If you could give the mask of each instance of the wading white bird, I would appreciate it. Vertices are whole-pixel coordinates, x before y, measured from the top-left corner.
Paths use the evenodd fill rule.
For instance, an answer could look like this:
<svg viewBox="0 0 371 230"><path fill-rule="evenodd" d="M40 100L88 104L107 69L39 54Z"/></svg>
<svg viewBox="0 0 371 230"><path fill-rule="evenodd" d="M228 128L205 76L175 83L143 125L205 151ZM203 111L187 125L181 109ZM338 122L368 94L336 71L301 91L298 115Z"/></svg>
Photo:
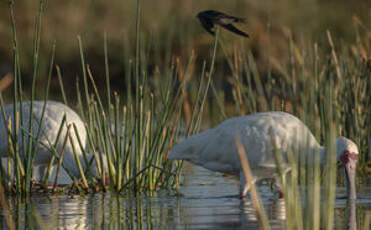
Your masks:
<svg viewBox="0 0 371 230"><path fill-rule="evenodd" d="M33 115L34 117L32 138L36 138L39 126L41 121L41 131L39 139L39 142L35 143L37 150L33 167L33 179L40 181L49 163L52 156L51 146L53 146L57 138L58 132L64 116L66 116L66 121L62 130L57 149L58 156L61 152L64 140L68 129L67 126L71 124L75 124L83 148L85 148L87 143L87 135L84 124L78 114L66 105L55 101L48 101L47 100L43 119L41 120L44 103L44 101L33 101ZM13 125L15 121L15 118L13 108L13 103L4 107L5 116L5 124L4 121L4 113L0 110L0 153L1 157L8 157L8 134L6 126L9 116ZM29 130L30 112L30 108L31 102L26 101L22 102L23 114L23 127L20 127L20 120L18 131L17 140L22 159L25 158L23 151L22 138L23 134L26 146L29 138L27 134ZM65 146L64 150L63 163L70 172L79 179L81 176L77 166L71 142L69 138ZM86 166L81 149L78 142L77 135L72 126L70 132L70 133L75 149L84 170ZM92 172L95 176L98 175L95 163L92 167ZM17 105L17 111L20 112L20 102ZM93 155L89 154L88 158L89 162ZM53 162L57 165L57 159ZM106 167L105 163L102 167Z"/></svg>
<svg viewBox="0 0 371 230"><path fill-rule="evenodd" d="M173 147L169 155L169 160L186 160L210 170L240 176L240 196L245 197L248 190L248 185L245 179L237 149L235 143L236 137L239 137L244 147L255 181L268 178L276 179L277 184L276 164L275 155L276 150L283 154L283 159L287 159L286 154L288 150L302 150L302 152L312 154L317 150L320 154L320 163L324 164L326 156L326 148L319 145L306 125L294 116L283 112L265 112L245 116L237 117L226 120L214 128L205 131L191 136ZM356 144L343 136L336 139L336 150L337 160L341 160L345 170L345 175L347 186L348 198L356 198L355 180L356 166L358 159L358 148Z"/></svg>

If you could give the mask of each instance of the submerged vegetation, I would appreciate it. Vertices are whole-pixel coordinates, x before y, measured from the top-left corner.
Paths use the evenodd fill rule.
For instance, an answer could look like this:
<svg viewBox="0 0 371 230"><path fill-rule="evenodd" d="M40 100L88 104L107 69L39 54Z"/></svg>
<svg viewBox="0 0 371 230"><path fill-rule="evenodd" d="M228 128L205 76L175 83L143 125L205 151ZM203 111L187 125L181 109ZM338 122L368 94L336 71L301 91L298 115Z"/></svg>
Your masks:
<svg viewBox="0 0 371 230"><path fill-rule="evenodd" d="M96 65L89 65L86 57L89 50L84 41L84 36L78 36L76 42L80 60L80 70L74 69L77 78L72 82L55 59L59 44L51 42L50 55L41 59L49 61L47 71L41 68L40 44L47 1L41 0L36 18L32 54L32 78L30 87L22 70L23 49L20 47L13 0L8 4L12 33L13 74L14 78L11 99L0 97L1 107L4 108L5 101L14 103L22 101L49 100L51 84L56 81L60 89L58 93L65 104L75 108L85 123L88 136L88 147L74 142L77 151L96 153L94 160L100 169L104 157L108 164L109 185L102 170L98 178L94 178L88 170L81 170L81 180L70 175L74 184L58 187L58 192L85 193L109 190L117 193L134 192L153 192L163 188L170 189L179 186L179 176L182 163L167 161L168 149L181 138L197 132L201 125L217 123L229 117L273 110L289 112L301 118L320 142L333 147L335 136L342 135L354 140L360 148L358 184L363 183L362 179L369 173L371 142L371 64L370 57L371 32L358 17L354 17L354 43L335 42L331 30L319 35L328 45L299 45L290 31L286 31L288 52L280 54L282 61L271 53L278 52L270 33L264 38L266 58L263 62L245 40L229 42L221 30L214 39L209 39L209 58L197 59L202 51L189 48L188 55L177 55L158 38L142 37L143 15L140 0L136 6L135 41L130 41L134 55L127 52L122 60L123 89L117 92L117 75L112 78L110 51L117 52L110 44L110 34L105 32L102 44L103 60L99 61L99 69L104 65L104 74L94 74ZM286 202L288 216L287 227L293 229L332 229L333 215L336 181L336 162L331 158L322 179L318 163L305 167L303 162L297 162L292 158L290 164L295 168L284 184L285 197L294 197ZM19 114L19 119L1 121L8 127L9 162L13 162L13 170L0 166L0 195L16 194L26 198L32 192L54 192L47 184L50 178L46 175L38 187L31 182L33 163L38 151L34 147L41 133L22 129L22 116L31 116L30 121L41 125L42 121L34 121L31 114L24 114L22 110L16 112L16 106L13 114ZM67 137L61 137L49 146L54 162L60 162L61 154L56 151L56 145L63 142ZM22 132L22 136L33 134L27 144L16 139L17 132ZM325 194L319 197L320 180L328 181ZM187 42L187 36L174 35L173 38ZM299 183L308 187L306 191L299 190ZM6 206L6 201L0 197L2 208ZM42 91L38 85L41 81L45 86ZM176 30L172 23L170 30ZM320 213L327 214L320 219ZM51 161L48 175L52 169ZM302 203L300 197L306 197ZM59 127L67 125L62 122Z"/></svg>

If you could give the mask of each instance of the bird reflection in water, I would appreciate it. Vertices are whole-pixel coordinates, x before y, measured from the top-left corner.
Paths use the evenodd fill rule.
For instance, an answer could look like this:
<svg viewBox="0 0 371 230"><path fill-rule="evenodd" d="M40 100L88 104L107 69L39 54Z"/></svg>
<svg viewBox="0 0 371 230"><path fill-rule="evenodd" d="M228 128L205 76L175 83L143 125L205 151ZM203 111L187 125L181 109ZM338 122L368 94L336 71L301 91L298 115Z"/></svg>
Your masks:
<svg viewBox="0 0 371 230"><path fill-rule="evenodd" d="M270 223L272 227L280 229L285 229L286 211L286 209L284 199L270 199L268 200L263 202L266 213L268 217ZM242 212L241 219L241 226L248 227L254 227L252 226L258 227L258 221L256 213L254 208L250 199L241 200L240 206Z"/></svg>

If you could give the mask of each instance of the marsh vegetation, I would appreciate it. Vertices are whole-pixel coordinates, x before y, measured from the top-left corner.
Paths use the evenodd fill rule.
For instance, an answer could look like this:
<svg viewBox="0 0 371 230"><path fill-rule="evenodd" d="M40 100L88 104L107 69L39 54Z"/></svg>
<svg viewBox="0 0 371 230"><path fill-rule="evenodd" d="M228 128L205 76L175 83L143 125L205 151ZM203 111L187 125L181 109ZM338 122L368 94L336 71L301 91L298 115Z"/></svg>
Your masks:
<svg viewBox="0 0 371 230"><path fill-rule="evenodd" d="M75 142L75 151L96 153L94 160L98 166L104 157L108 164L109 185L102 174L95 177L88 171L80 170L81 177L70 176L73 183L59 187L56 191L48 186L47 177L36 186L31 182L33 163L37 154L36 144L40 136L34 129L23 129L22 117L29 116L29 122L42 125L42 119L34 121L30 112L14 109L15 120L1 120L9 137L8 162L13 165L13 171L3 165L0 171L3 215L11 228L12 216L5 211L11 203L7 197L16 197L17 202L29 201L30 194L39 193L82 194L106 191L125 196L135 194L150 196L157 192L165 190L175 194L179 185L182 163L167 161L168 150L180 139L234 116L274 110L289 112L300 118L310 129L318 141L332 147L336 136L345 136L356 142L360 151L357 176L357 187L369 186L371 125L371 63L370 59L371 39L370 23L367 19L369 6L366 0L347 6L333 6L329 1L297 3L286 1L278 6L275 2L257 3L238 1L231 3L218 3L187 1L178 4L164 0L156 4L143 1L113 1L109 3L86 1L62 4L41 0L38 4L34 2L21 5L16 2L2 3L1 13L10 17L1 22L10 32L4 32L5 56L0 72L10 71L5 79L13 83L9 86L1 86L1 105L23 101L35 101L60 100L75 110L84 122L88 138L87 147ZM329 158L322 176L318 163L306 167L295 161L290 162L295 169L285 185L289 200L285 199L287 216L286 227L293 229L332 229L334 222L335 188L344 184L337 171L337 165L333 158ZM204 32L194 17L198 11L213 8L247 18L251 39L243 39L221 30L215 38ZM67 138L62 136L49 146L54 161L64 163L56 146ZM27 144L17 138L17 132L21 132L21 136L29 136ZM326 180L323 193L319 193L320 185ZM308 25L308 17L316 23ZM35 220L42 222L35 211ZM339 8L334 16L332 7ZM58 127L67 126L63 121Z"/></svg>

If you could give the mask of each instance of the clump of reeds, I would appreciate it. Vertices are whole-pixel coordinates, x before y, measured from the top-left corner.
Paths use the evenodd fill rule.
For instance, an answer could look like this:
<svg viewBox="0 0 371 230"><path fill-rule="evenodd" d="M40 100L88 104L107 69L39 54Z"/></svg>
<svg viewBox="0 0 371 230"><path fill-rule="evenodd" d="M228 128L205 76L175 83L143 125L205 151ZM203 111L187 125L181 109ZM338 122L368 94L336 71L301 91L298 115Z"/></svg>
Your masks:
<svg viewBox="0 0 371 230"><path fill-rule="evenodd" d="M231 77L233 107L222 99L223 94L221 90L212 91L219 102L215 103L221 111L215 114L217 122L226 118L226 116L248 114L265 111L279 110L288 112L297 116L305 122L315 135L317 140L324 141L324 128L327 124L324 118L328 108L324 103L327 99L326 86L332 83L332 101L328 104L332 106L334 119L338 120L338 125L334 126L339 135L345 136L355 141L360 148L360 166L371 160L368 155L370 149L369 140L371 123L370 96L371 82L370 78L371 70L368 47L369 39L367 35L363 39L360 34L355 34L357 43L341 46L337 49L334 43L330 31L326 35L330 50L322 49L315 42L312 48L299 48L289 36L290 55L286 58L290 59L291 65L286 67L278 65L277 60L271 60L268 54L270 66L264 74L259 72L251 52L241 52L235 51L232 57L225 53L233 79ZM242 46L240 50L246 50Z"/></svg>
<svg viewBox="0 0 371 230"><path fill-rule="evenodd" d="M86 129L88 137L88 146L82 146L77 130L74 125L69 125L66 137L60 136L62 128L66 126L64 118L60 125L58 137L49 147L52 158L46 173L38 187L31 183L33 163L37 154L37 146L41 133L42 115L41 120L35 121L32 115L32 102L36 96L36 81L38 73L39 48L41 28L41 21L45 5L45 1L40 1L40 7L35 25L34 57L34 73L32 80L32 85L29 114L25 114L21 105L18 110L16 104L26 99L24 94L19 59L19 48L17 44L16 26L14 18L13 2L10 2L10 12L13 32L14 58L14 82L13 99L15 120L7 119L1 120L7 128L9 148L8 161L10 165L13 161L13 170L1 168L1 180L7 193L27 194L39 191L57 191L58 171L63 167L74 183L58 190L84 192L104 190L109 189L116 192L131 191L137 192L144 191L155 191L162 188L171 188L177 185L181 164L168 162L166 153L179 135L185 136L191 134L197 130L201 122L202 112L211 78L206 79L203 71L191 111L183 113L183 104L188 101L186 88L193 73L194 56L191 56L185 69L180 59L175 59L164 73L156 73L161 82L153 89L153 80L146 75L147 67L144 56L145 52L141 49L140 26L140 2L138 2L137 23L137 50L134 63L130 60L128 72L126 95L121 95L116 92L111 92L107 35L104 40L106 90L107 94L103 98L99 93L94 77L93 70L86 62L82 38L78 35L78 39L81 61L83 86L81 90L77 80L76 85L78 98L77 107L82 118L86 123ZM57 145L65 145L66 141L71 141L75 154L78 150L84 154L86 169L82 168L82 162L76 157L76 166L79 170L81 178L75 178L63 164L63 152L57 152ZM55 41L52 46L47 85L44 94L44 101L48 101L48 93L54 67ZM60 67L56 66L57 73L63 99L65 104L69 106ZM57 174L53 187L47 186L51 172L57 163ZM93 178L90 167L93 164L97 166L99 174L98 178ZM25 131L23 121L24 116L30 117L29 129ZM73 130L77 135L78 143L73 143L69 134ZM95 153L92 163L87 161L87 153ZM184 128L183 119L186 113L188 126ZM34 123L39 124L38 132L33 131ZM1 107L3 112L4 104L0 94ZM107 161L107 169L103 166Z"/></svg>
<svg viewBox="0 0 371 230"><path fill-rule="evenodd" d="M234 58L229 58L230 67L234 77L232 82L234 86L232 91L237 114L249 114L263 111L278 110L289 112L301 118L311 130L319 141L328 147L325 166L321 168L319 153L311 153L305 154L312 157L300 158L296 149L287 152L288 156L287 163L292 170L287 175L283 167L285 161L280 157L283 153L277 152L277 158L278 170L283 186L287 218L287 229L332 229L334 225L334 208L337 168L335 149L335 137L339 135L345 136L355 141L360 147L360 155L358 176L362 177L364 167L370 159L368 153L370 147L368 143L371 113L370 106L371 99L370 92L371 80L370 76L371 70L366 49L357 35L359 43L351 46L344 46L340 52L336 50L331 34L327 31L327 38L331 50L327 53L323 51L314 43L313 50L303 50L301 54L292 39L289 43L293 51L290 57L292 64L287 70L283 69L278 76L268 71L267 77L262 79L255 67L254 59L251 54L234 53ZM340 185L342 177L338 176Z"/></svg>

